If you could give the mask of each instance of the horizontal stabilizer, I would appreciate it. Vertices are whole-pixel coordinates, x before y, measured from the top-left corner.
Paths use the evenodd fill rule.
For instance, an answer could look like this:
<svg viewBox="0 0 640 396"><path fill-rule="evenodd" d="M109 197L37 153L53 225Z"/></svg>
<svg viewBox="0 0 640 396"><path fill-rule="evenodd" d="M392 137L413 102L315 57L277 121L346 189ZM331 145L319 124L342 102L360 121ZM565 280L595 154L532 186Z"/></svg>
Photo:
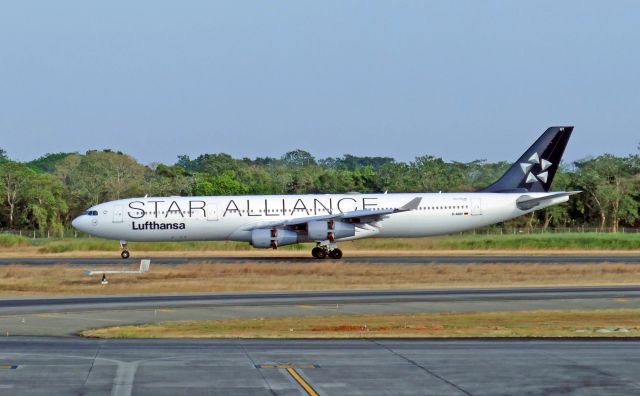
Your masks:
<svg viewBox="0 0 640 396"><path fill-rule="evenodd" d="M519 197L516 201L516 206L521 210L529 210L534 208L548 201L559 198L566 197L582 192L580 191L569 191L567 192L560 192L540 197L533 197L526 195Z"/></svg>

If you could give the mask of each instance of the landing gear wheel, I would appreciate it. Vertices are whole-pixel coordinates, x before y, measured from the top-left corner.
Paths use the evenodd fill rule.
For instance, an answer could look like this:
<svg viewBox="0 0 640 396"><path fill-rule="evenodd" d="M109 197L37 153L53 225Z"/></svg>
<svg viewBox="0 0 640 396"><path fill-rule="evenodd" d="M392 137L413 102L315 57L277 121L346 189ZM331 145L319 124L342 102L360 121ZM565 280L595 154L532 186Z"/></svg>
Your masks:
<svg viewBox="0 0 640 396"><path fill-rule="evenodd" d="M325 259L327 256L327 252L325 249L319 248L315 248L312 250L312 254L313 254L313 250L317 249L314 257L315 257L318 259Z"/></svg>
<svg viewBox="0 0 640 396"><path fill-rule="evenodd" d="M316 248L313 248L311 253L314 258L319 258L318 256L318 252L322 250L323 250L323 249L319 247L314 247Z"/></svg>
<svg viewBox="0 0 640 396"><path fill-rule="evenodd" d="M123 240L120 240L121 255L122 259L127 259L131 256L130 255L128 251L127 241Z"/></svg>
<svg viewBox="0 0 640 396"><path fill-rule="evenodd" d="M342 251L340 249L336 248L337 249L334 249L329 252L329 256L333 259L341 259L343 255Z"/></svg>

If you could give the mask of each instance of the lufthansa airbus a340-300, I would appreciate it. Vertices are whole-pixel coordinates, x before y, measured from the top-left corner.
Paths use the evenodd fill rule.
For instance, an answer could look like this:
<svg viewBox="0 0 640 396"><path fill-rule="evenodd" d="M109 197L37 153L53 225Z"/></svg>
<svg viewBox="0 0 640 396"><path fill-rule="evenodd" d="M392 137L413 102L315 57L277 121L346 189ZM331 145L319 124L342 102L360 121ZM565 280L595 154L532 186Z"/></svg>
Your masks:
<svg viewBox="0 0 640 396"><path fill-rule="evenodd" d="M504 221L566 201L575 191L549 191L573 127L550 127L507 171L497 182L477 192L450 193L336 194L230 196L152 197L122 199L95 205L73 220L72 224L77 229L92 235L109 239L120 240L122 258L128 258L127 241L185 241L202 240L245 241L258 248L271 248L304 242L315 242L316 246L312 249L312 257L340 259L343 253L337 246L337 242L373 237L424 237L464 231Z"/></svg>

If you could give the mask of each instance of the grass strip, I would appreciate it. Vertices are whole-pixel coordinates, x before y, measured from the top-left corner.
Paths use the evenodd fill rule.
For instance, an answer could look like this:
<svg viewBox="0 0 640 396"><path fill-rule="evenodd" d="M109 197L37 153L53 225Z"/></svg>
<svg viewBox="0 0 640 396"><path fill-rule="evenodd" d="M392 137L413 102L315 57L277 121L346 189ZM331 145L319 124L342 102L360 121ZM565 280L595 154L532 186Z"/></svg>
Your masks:
<svg viewBox="0 0 640 396"><path fill-rule="evenodd" d="M614 309L608 310L591 310L559 311L549 310L510 312L432 313L386 315L344 315L274 318L163 322L155 324L112 327L82 331L81 335L88 337L111 338L386 338L400 337L404 338L419 337L450 338L509 337L640 337L640 309Z"/></svg>
<svg viewBox="0 0 640 396"><path fill-rule="evenodd" d="M424 238L412 238L368 239L341 243L341 248L346 251L371 250L395 250L418 251L447 250L623 250L640 250L640 233L588 233L507 234L503 235L477 235L469 234ZM97 251L118 252L118 242L96 238L39 239L35 240L8 234L0 234L0 249L13 251L17 248L32 248L40 254ZM153 243L139 242L132 242L128 245L132 251L160 252L181 251L248 251L253 249L248 243L223 241L189 241L187 242L157 242ZM286 251L306 251L311 249L312 244L298 244L281 247Z"/></svg>
<svg viewBox="0 0 640 396"><path fill-rule="evenodd" d="M0 265L0 296L57 295L126 294L216 292L279 291L330 290L415 289L586 285L619 285L640 284L640 265L615 263L589 264L435 264L431 265L350 263L333 261L311 261L302 264L289 262L255 263L248 259L246 263L223 264L214 262L199 264L171 265L152 265L150 272L143 274L119 274L109 275L109 285L99 285L100 278L85 276L82 266L60 265L44 266L22 265ZM128 265L91 266L93 270L103 268L136 270L139 264L134 262Z"/></svg>

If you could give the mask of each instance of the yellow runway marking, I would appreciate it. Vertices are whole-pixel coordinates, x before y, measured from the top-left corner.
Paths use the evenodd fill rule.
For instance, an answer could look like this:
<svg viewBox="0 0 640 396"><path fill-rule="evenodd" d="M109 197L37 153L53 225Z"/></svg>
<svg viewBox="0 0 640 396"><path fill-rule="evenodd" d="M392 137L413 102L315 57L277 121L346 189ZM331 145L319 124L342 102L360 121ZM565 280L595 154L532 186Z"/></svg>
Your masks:
<svg viewBox="0 0 640 396"><path fill-rule="evenodd" d="M310 364L298 364L294 365L288 364L262 364L260 365L256 365L255 367L259 369L285 369L289 368L300 369L310 369L319 368L319 366L318 365Z"/></svg>
<svg viewBox="0 0 640 396"><path fill-rule="evenodd" d="M614 301L621 303L627 303L629 302L627 298L615 298Z"/></svg>
<svg viewBox="0 0 640 396"><path fill-rule="evenodd" d="M290 367L289 366L286 370L303 388L307 393L308 395L313 396L318 396L318 394L300 375L296 370Z"/></svg>
<svg viewBox="0 0 640 396"><path fill-rule="evenodd" d="M61 314L51 313L41 313L39 314L34 314L33 316L37 317L48 318L65 318L65 316Z"/></svg>
<svg viewBox="0 0 640 396"><path fill-rule="evenodd" d="M35 314L26 317L50 318L74 320L78 318L78 317L93 321L116 322L126 322L126 320L120 319L107 319L91 317L90 315L86 315L82 313L78 314L68 313L41 313L39 314ZM17 316L6 316L9 317L23 317L21 316ZM86 311L87 314L93 311Z"/></svg>

